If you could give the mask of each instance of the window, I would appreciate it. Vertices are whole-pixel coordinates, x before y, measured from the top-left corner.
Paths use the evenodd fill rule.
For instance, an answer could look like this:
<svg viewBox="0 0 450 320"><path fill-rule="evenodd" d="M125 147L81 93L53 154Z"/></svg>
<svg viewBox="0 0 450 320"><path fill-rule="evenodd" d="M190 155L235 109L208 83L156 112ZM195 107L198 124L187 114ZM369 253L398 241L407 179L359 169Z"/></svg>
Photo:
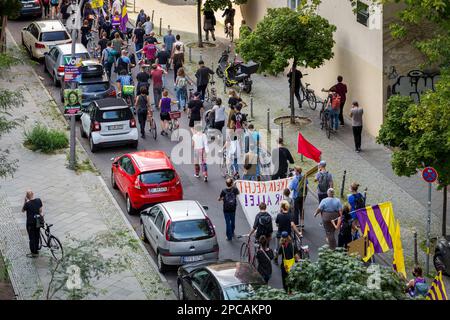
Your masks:
<svg viewBox="0 0 450 320"><path fill-rule="evenodd" d="M100 92L107 91L108 90L110 86L109 83L106 82L102 83L104 82L100 83L96 83L84 84L80 85L82 92L89 93ZM117 111L112 111L115 112Z"/></svg>
<svg viewBox="0 0 450 320"><path fill-rule="evenodd" d="M217 283L213 277L210 277L205 286L204 290L201 291L204 293L205 297L206 296L211 300L220 300L220 291L219 287Z"/></svg>
<svg viewBox="0 0 450 320"><path fill-rule="evenodd" d="M299 5L300 5L301 1L302 0L287 0L287 5L290 9L295 10L296 10Z"/></svg>
<svg viewBox="0 0 450 320"><path fill-rule="evenodd" d="M164 218L162 212L159 212L155 220L155 227L159 230L160 230L162 225L163 225L163 222Z"/></svg>
<svg viewBox="0 0 450 320"><path fill-rule="evenodd" d="M49 32L41 33L40 37L40 41L46 42L51 41L56 41L67 40L70 38L66 31L52 31L54 32Z"/></svg>
<svg viewBox="0 0 450 320"><path fill-rule="evenodd" d="M357 1L357 22L358 22L365 26L368 26L369 16L369 5L368 5L361 1Z"/></svg>
<svg viewBox="0 0 450 320"><path fill-rule="evenodd" d="M135 171L132 163L131 159L127 157L123 157L119 162L121 168L130 175L133 175Z"/></svg>
<svg viewBox="0 0 450 320"><path fill-rule="evenodd" d="M198 290L200 290L204 287L209 276L209 272L203 269L201 269L194 272L191 277L192 281L192 283L196 286Z"/></svg>
<svg viewBox="0 0 450 320"><path fill-rule="evenodd" d="M97 121L99 121L103 123L106 122L126 121L132 119L133 116L130 108L123 108L125 109L107 110L99 110L99 112L97 112ZM84 85L79 87L82 87L82 92L96 92L94 91L87 91L83 90ZM86 85L86 88L90 87L92 85Z"/></svg>
<svg viewBox="0 0 450 320"><path fill-rule="evenodd" d="M158 171L146 172L140 174L140 181L145 184L158 184L172 181L175 177L175 172L172 170L162 170Z"/></svg>
<svg viewBox="0 0 450 320"><path fill-rule="evenodd" d="M30 27L29 31L33 36L33 37L37 39L39 34L39 30L37 28L33 23Z"/></svg>
<svg viewBox="0 0 450 320"><path fill-rule="evenodd" d="M191 220L179 221L173 222L170 228L170 241L182 242L183 241L195 241L207 239L211 238L214 235L212 230L205 219L200 219L196 220Z"/></svg>
<svg viewBox="0 0 450 320"><path fill-rule="evenodd" d="M157 215L160 211L160 209L156 206L154 207L149 210L149 216L152 221L155 221L155 219Z"/></svg>

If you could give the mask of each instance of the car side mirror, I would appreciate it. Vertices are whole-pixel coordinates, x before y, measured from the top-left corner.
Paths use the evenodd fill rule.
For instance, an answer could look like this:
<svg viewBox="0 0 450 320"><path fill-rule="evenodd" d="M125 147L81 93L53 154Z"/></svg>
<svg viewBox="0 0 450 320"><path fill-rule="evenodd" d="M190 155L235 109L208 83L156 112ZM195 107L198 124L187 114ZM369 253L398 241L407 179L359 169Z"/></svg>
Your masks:
<svg viewBox="0 0 450 320"><path fill-rule="evenodd" d="M141 211L141 215L144 216L149 216L150 215L148 210L143 210L145 211Z"/></svg>
<svg viewBox="0 0 450 320"><path fill-rule="evenodd" d="M208 211L209 209L209 207L205 205L201 206L205 209L204 210Z"/></svg>

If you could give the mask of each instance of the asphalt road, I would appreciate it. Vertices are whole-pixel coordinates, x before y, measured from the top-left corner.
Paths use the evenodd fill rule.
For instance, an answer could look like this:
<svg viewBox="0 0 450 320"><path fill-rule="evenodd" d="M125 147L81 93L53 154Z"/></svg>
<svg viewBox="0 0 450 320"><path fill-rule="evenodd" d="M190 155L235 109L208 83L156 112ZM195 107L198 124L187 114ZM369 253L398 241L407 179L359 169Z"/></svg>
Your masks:
<svg viewBox="0 0 450 320"><path fill-rule="evenodd" d="M239 253L242 240L226 241L225 232L225 224L222 211L222 203L217 201L217 197L224 186L224 178L220 175L217 164L209 166L209 181L205 184L202 179L198 179L193 176L194 166L190 164L175 165L175 167L181 178L184 191L184 199L193 199L209 207L208 214L215 226L218 237L221 259L228 259L239 260ZM90 158L103 177L110 190L134 228L139 234L139 216L129 216L126 212L125 199L118 191L113 189L110 182L111 163L110 159L135 150L123 147L103 149L93 154L89 150L88 140L80 136L79 127L81 123L77 122L77 137L87 152ZM317 200L310 195L306 198L304 244L309 245L312 259L316 260L318 247L322 246L325 242L323 229L319 225L319 219L313 219L312 214L317 207ZM156 113L155 119L158 127L158 136L156 142L148 133L146 139L140 139L138 150L161 150L170 155L175 144L167 137L159 135L160 128L159 113ZM50 76L45 73L42 63L33 67L34 68L53 97L59 105L61 112L63 109L60 100L59 88L54 87ZM29 24L31 20L9 21L8 27L16 42L20 45L21 41L21 29ZM251 228L239 206L236 218L236 234L247 234ZM279 267L273 265L273 276L269 283L273 287L282 288L281 277ZM174 291L177 291L176 278L176 267L169 270L165 275ZM173 84L173 73L171 69L166 77L170 96L174 97ZM187 116L183 114L180 123L182 128L188 128ZM146 245L148 251L155 260L155 255L150 246ZM270 247L275 248L274 241ZM134 68L136 74L139 68Z"/></svg>

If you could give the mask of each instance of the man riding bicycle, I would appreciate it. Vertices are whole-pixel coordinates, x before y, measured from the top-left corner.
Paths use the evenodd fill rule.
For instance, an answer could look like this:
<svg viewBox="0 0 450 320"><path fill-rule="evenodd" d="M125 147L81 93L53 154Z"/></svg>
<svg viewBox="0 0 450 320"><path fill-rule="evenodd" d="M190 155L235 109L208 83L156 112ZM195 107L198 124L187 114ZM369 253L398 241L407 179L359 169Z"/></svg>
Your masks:
<svg viewBox="0 0 450 320"><path fill-rule="evenodd" d="M224 12L222 16L223 17L225 17L224 30L226 35L228 32L228 24L230 24L232 28L233 26L234 28L234 22L235 10L236 9L232 8L232 4L229 4L227 9Z"/></svg>
<svg viewBox="0 0 450 320"><path fill-rule="evenodd" d="M124 69L123 68L120 72L118 77L116 81L117 85L118 96L119 96L126 100L129 96L131 102L129 107L133 107L134 89L133 84L133 80L130 74Z"/></svg>

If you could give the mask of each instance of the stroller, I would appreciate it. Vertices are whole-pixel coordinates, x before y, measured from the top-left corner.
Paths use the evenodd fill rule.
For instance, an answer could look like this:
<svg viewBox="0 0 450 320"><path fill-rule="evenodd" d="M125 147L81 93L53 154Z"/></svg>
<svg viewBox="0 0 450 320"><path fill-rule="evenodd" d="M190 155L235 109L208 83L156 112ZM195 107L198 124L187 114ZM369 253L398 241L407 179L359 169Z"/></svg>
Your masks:
<svg viewBox="0 0 450 320"><path fill-rule="evenodd" d="M205 126L203 132L206 133L208 140L208 142L214 141L216 137L215 133L216 133L214 126L215 114L215 113L212 109L205 111L204 120Z"/></svg>

